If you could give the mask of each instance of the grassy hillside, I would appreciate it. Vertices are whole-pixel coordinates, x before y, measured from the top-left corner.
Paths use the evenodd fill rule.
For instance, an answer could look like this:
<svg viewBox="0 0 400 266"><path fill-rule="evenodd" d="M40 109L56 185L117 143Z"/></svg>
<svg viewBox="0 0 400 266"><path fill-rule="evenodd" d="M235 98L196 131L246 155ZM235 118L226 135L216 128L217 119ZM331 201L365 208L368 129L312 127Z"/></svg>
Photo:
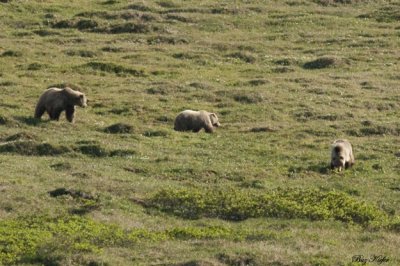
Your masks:
<svg viewBox="0 0 400 266"><path fill-rule="evenodd" d="M399 265L400 227L400 71L400 5L398 1L328 0L215 1L173 0L145 1L106 0L92 1L12 1L0 1L0 170L0 265L335 265L362 265L352 257L359 254L367 259L377 255L383 265ZM33 119L34 107L41 93L50 86L67 84L84 92L90 101L87 108L77 108L75 124L68 123L63 116L58 122ZM217 113L222 125L214 134L174 132L173 119L183 109L203 109ZM353 145L356 161L354 168L340 173L329 169L330 145L336 138L348 138Z"/></svg>

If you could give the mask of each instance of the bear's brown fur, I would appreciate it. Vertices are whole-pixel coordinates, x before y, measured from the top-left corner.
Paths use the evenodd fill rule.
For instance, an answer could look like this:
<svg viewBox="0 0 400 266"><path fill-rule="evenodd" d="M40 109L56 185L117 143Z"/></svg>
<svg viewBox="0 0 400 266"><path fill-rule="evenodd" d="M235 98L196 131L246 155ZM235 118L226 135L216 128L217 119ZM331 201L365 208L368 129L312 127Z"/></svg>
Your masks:
<svg viewBox="0 0 400 266"><path fill-rule="evenodd" d="M81 92L70 89L72 88L66 87L61 89L52 87L46 90L40 97L35 110L35 118L40 119L45 112L47 112L51 120L59 120L61 112L65 110L66 114L66 117L69 122L73 122L74 120L75 106L86 107L87 105L87 100L85 94Z"/></svg>
<svg viewBox="0 0 400 266"><path fill-rule="evenodd" d="M340 172L342 169L346 169L352 166L355 162L352 146L349 141L348 141L344 139L340 139L335 141L332 145L331 156L331 169L338 168Z"/></svg>
<svg viewBox="0 0 400 266"><path fill-rule="evenodd" d="M186 110L178 114L175 120L174 130L179 131L188 131L199 132L203 127L207 133L211 133L214 131L214 127L219 127L220 125L217 115L215 113L211 113L203 110L200 111Z"/></svg>

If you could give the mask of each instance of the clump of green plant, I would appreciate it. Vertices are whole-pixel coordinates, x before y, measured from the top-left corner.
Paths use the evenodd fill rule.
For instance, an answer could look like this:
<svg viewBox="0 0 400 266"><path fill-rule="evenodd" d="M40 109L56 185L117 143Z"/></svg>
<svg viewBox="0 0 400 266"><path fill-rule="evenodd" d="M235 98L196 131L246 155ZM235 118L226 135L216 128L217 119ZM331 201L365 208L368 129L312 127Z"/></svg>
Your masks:
<svg viewBox="0 0 400 266"><path fill-rule="evenodd" d="M21 57L22 55L23 54L19 51L7 50L8 51L4 51L1 55L3 57Z"/></svg>
<svg viewBox="0 0 400 266"><path fill-rule="evenodd" d="M322 58L318 58L315 60L307 62L303 65L303 68L308 69L319 69L331 67L335 66L338 64L338 60L336 58L330 57L320 57Z"/></svg>
<svg viewBox="0 0 400 266"><path fill-rule="evenodd" d="M277 189L265 194L255 194L247 191L235 189L217 190L212 190L206 191L190 189L180 189L178 190L162 190L155 194L149 201L149 205L159 209L165 212L186 218L195 219L202 217L215 217L230 220L244 220L248 218L265 217L272 217L292 219L293 218L304 218L314 220L324 220L333 219L348 222L366 225L374 221L382 221L387 219L387 214L374 206L358 200L342 192L333 191L325 192L315 189Z"/></svg>
<svg viewBox="0 0 400 266"><path fill-rule="evenodd" d="M121 123L118 123L111 125L105 128L104 131L107 133L115 134L124 133L132 133L133 131L133 126L127 124Z"/></svg>
<svg viewBox="0 0 400 266"><path fill-rule="evenodd" d="M239 51L241 52L237 52L226 55L231 58L235 58L240 60L246 63L255 63L256 61L256 57L253 55L247 52L245 52Z"/></svg>
<svg viewBox="0 0 400 266"><path fill-rule="evenodd" d="M248 240L254 241L279 238L278 234L267 230L256 230L244 229L234 230L230 228L220 226L198 227L176 227L159 231L153 231L143 228L139 228L126 231L116 225L97 222L89 218L75 215L52 218L47 216L25 216L14 219L0 221L0 264L33 263L39 263L55 265L62 265L63 261L79 253L89 253L100 254L105 247L125 247L141 241L155 241L175 240L228 239L237 241ZM61 194L69 190L59 189L54 191Z"/></svg>
<svg viewBox="0 0 400 266"><path fill-rule="evenodd" d="M90 68L94 70L99 71L110 73L113 73L118 75L122 75L126 74L134 76L143 76L145 75L143 70L137 70L126 67L112 63L92 62L86 63L88 64L83 65L83 67Z"/></svg>
<svg viewBox="0 0 400 266"><path fill-rule="evenodd" d="M71 152L72 150L66 146L62 146L54 145L47 143L40 143L35 141L29 140L17 140L13 141L10 141L0 145L0 153L14 153L22 155L37 156L50 156L59 155Z"/></svg>
<svg viewBox="0 0 400 266"><path fill-rule="evenodd" d="M233 99L238 102L246 104L256 104L262 102L264 99L263 95L262 95L258 93L241 93L233 96Z"/></svg>

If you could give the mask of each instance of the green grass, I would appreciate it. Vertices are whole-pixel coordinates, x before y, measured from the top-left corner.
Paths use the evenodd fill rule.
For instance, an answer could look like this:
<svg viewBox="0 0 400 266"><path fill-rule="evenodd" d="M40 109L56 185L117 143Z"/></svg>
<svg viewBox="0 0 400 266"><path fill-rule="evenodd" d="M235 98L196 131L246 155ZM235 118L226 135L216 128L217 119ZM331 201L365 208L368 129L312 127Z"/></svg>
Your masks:
<svg viewBox="0 0 400 266"><path fill-rule="evenodd" d="M390 259L385 265L399 265L400 160L399 85L399 4L395 1L318 1L314 0L266 1L124 1L73 1L0 1L0 88L2 95L0 104L0 264L23 265L352 265L352 255L383 255ZM35 105L41 93L48 87L68 85L85 93L89 101L87 109L77 107L75 124L68 123L63 115L58 122L33 118ZM222 125L213 134L174 132L173 125L174 117L184 109L201 109L217 113ZM347 138L353 144L356 162L353 168L340 173L329 169L330 145L336 138Z"/></svg>

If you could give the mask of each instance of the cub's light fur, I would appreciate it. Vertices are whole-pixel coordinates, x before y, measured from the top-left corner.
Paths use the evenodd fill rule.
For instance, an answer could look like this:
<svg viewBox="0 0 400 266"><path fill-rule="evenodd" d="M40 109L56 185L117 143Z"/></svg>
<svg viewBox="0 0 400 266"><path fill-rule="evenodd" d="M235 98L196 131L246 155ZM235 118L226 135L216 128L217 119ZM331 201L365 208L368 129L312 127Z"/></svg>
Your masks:
<svg viewBox="0 0 400 266"><path fill-rule="evenodd" d="M73 122L74 120L75 106L86 107L87 105L87 100L85 94L81 92L72 89L68 87L62 89L60 88L50 88L43 92L38 101L35 111L35 118L41 118L44 113L47 112L51 120L59 120L61 112L65 110L66 114L66 117L69 122Z"/></svg>
<svg viewBox="0 0 400 266"><path fill-rule="evenodd" d="M199 132L203 127L207 133L212 133L215 127L219 127L220 125L217 115L215 113L211 113L203 110L200 111L186 110L178 114L175 120L174 127L175 131L188 131Z"/></svg>
<svg viewBox="0 0 400 266"><path fill-rule="evenodd" d="M342 139L340 139L333 142L331 152L331 169L338 168L340 172L342 169L346 169L352 166L355 162L352 146L348 140Z"/></svg>

